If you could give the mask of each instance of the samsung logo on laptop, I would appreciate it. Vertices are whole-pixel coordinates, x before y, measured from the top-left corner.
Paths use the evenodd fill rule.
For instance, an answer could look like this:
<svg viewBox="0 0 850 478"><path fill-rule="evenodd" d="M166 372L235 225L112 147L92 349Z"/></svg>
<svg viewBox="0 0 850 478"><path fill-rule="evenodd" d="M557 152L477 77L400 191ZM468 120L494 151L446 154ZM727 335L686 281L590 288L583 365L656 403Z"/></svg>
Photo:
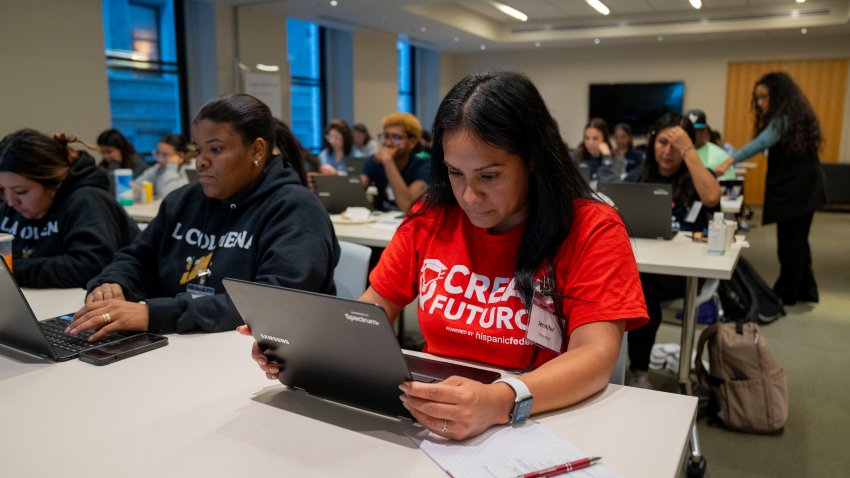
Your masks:
<svg viewBox="0 0 850 478"><path fill-rule="evenodd" d="M352 312L350 313L345 313L344 315L346 319L353 322L357 322L375 326L379 326L381 324L374 319L368 318L368 316L364 314L359 314L356 312Z"/></svg>
<svg viewBox="0 0 850 478"><path fill-rule="evenodd" d="M664 196L668 196L670 195L670 191L668 189L664 188L657 188L653 190L653 194L655 195Z"/></svg>
<svg viewBox="0 0 850 478"><path fill-rule="evenodd" d="M264 339L280 343L289 345L291 343L286 339L268 335L260 333L260 337Z"/></svg>

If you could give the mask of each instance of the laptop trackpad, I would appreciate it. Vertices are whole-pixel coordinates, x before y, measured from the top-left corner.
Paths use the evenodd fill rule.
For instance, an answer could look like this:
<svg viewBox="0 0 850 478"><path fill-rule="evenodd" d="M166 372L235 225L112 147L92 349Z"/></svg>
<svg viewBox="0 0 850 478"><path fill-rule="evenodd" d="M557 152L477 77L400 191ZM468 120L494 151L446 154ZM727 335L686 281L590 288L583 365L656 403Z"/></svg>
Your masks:
<svg viewBox="0 0 850 478"><path fill-rule="evenodd" d="M438 382L446 379L454 375L463 376L480 382L489 384L501 376L500 373L468 366L438 361L415 356L411 355L403 354L413 380L428 383Z"/></svg>

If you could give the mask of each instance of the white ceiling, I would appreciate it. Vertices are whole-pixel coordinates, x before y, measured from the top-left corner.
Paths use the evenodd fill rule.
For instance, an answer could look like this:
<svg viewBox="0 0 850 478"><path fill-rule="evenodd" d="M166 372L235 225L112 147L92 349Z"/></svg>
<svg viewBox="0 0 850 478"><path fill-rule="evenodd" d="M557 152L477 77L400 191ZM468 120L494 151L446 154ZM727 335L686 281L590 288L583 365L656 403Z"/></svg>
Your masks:
<svg viewBox="0 0 850 478"><path fill-rule="evenodd" d="M850 35L850 0L807 1L801 4L793 0L704 0L701 10L694 10L687 0L602 0L612 10L609 16L600 15L583 0L500 0L528 15L528 21L524 22L509 17L495 8L490 0L337 0L337 6L332 6L330 0L210 0L219 3L247 6L254 5L270 6L293 17L347 30L372 29L408 36L414 44L451 51L493 50L544 47L585 47L596 44L604 45L661 41L674 42L797 36L802 37L802 28L807 29L806 38L830 35Z"/></svg>

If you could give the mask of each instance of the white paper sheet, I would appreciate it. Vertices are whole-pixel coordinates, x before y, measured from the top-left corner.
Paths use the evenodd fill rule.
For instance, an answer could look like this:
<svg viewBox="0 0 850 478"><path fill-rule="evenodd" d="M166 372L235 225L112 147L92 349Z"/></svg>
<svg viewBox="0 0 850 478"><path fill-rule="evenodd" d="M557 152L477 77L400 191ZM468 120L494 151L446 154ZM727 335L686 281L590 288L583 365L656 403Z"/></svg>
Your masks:
<svg viewBox="0 0 850 478"><path fill-rule="evenodd" d="M581 452L574 447L535 422L530 420L517 425L492 428L479 436L465 441L451 441L430 433L419 444L420 448L433 460L454 478L500 478L513 477L590 456ZM598 464L587 468L569 473L568 478L616 478L621 476Z"/></svg>

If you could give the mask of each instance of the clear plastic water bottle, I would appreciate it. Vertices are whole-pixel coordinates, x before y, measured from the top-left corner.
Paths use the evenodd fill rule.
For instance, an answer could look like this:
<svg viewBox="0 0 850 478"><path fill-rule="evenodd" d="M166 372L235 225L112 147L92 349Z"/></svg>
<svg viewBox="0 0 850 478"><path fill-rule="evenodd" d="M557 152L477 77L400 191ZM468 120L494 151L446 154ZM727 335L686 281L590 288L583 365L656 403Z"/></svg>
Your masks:
<svg viewBox="0 0 850 478"><path fill-rule="evenodd" d="M724 222L724 217L722 212L714 212L714 219L709 223L708 248L708 253L715 255L724 255L726 248L726 226Z"/></svg>

